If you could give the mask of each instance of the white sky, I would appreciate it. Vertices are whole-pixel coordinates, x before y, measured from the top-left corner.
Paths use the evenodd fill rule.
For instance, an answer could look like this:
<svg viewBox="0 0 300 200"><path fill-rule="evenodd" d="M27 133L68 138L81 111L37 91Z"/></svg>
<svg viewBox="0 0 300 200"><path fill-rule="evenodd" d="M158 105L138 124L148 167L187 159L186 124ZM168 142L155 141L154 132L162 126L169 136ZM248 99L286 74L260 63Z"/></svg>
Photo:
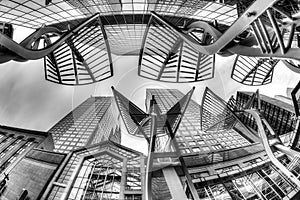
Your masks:
<svg viewBox="0 0 300 200"><path fill-rule="evenodd" d="M113 86L128 98L129 98L144 110L145 88L175 88L180 90L184 93L188 92L193 86L197 86L192 99L200 104L202 95L205 88L207 86L223 98L227 99L238 90L251 91L255 91L258 87L249 86L245 86L236 82L230 78L234 56L224 58L219 56L216 57L216 65L215 78L203 82L178 84L153 81L137 76L138 56L125 56L123 57L113 57L115 76L99 83L85 86L76 86L78 87L60 85L46 81L44 75L43 59L21 63L12 61L4 64L0 64L0 124L9 126L46 131L49 129L59 120L79 104L91 95L95 96L99 95L112 96L111 86ZM272 83L268 85L259 87L260 93L273 97L275 95L286 95L287 86L293 88L300 79L300 75L292 72L281 63L276 66ZM132 148L132 144L137 144L134 149L144 150L145 143L135 139L131 136L124 134L123 144ZM22 29L22 35L15 35L15 40L19 41L31 32L26 32ZM20 32L20 28L16 27L15 33Z"/></svg>

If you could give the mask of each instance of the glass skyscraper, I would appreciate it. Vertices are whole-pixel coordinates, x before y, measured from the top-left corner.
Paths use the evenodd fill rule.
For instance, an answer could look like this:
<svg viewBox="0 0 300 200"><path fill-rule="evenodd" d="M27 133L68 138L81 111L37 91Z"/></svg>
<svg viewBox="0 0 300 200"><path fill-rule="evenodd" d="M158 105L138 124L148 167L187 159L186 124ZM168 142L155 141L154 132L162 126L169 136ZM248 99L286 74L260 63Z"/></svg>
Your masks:
<svg viewBox="0 0 300 200"><path fill-rule="evenodd" d="M199 200L248 199L298 200L300 192L300 170L299 166L300 158L288 153L284 148L280 150L280 144L275 137L269 137L270 144L274 158L270 156L260 139L259 133L250 124L246 123L247 127L243 127L243 117L237 112L241 107L246 108L257 107L256 103L250 105L249 100L245 104L245 92L239 92L235 101L229 104L207 88L204 94L201 106L196 102L191 100L183 118L176 133L176 141L179 147L179 153L174 151L166 152L164 146L168 139L163 134L157 137L157 151L153 162L152 181L152 199L174 199L175 190L180 188L188 199L192 199L196 196ZM4 172L9 173L10 180L4 180L6 188L2 194L1 198L13 198L23 196L41 200L78 199L112 199L141 200L146 199L146 170L148 157L136 151L120 145L119 115L114 104L112 97L90 97L62 119L49 131L53 136L53 140L44 136L34 137L38 132L27 131L13 128L1 127L2 134L0 146L4 160L11 159L13 163L8 165ZM147 89L146 107L149 109L148 101L153 95L162 115L185 95L176 89ZM287 105L283 107L280 101L265 96L261 98L270 104L263 103L263 108L276 105L279 109L288 109ZM170 182L175 177L180 182L175 186L169 186ZM131 114L136 113L131 102L128 110ZM26 143L31 144L26 148L17 150L17 145L27 147ZM36 177L28 181L18 181L19 176L24 180L29 180L29 177ZM27 132L22 138L17 132ZM51 140L53 144L55 153L50 149ZM229 113L235 110L236 116ZM269 113L263 109L261 113ZM122 109L123 114L128 111Z"/></svg>
<svg viewBox="0 0 300 200"><path fill-rule="evenodd" d="M236 97L227 102L206 87L201 104L191 100L194 88L186 95L175 89L147 89L146 94L146 113L115 90L114 94L120 113L112 97L91 97L68 114L50 129L48 133L40 137L32 131L19 130L0 126L0 199L85 200L139 200L143 199L168 200L270 200L300 200L299 107L294 114L292 107L257 93L238 92ZM0 64L12 61L20 62L44 59L45 80L64 85L82 85L95 83L114 76L113 58L120 56L138 56L137 69L139 76L156 81L179 83L204 81L215 77L215 62L220 56L235 57L231 70L231 79L244 85L255 86L270 84L273 79L274 69L280 62L296 73L300 73L300 57L299 0L234 0L85 0L0 0ZM138 152L120 145L121 137L119 114L123 119L130 135L145 137L149 145L147 157ZM30 28L33 33L20 42L14 40L19 30L14 27Z"/></svg>
<svg viewBox="0 0 300 200"><path fill-rule="evenodd" d="M192 100L191 100L189 104L185 114L177 131L176 136L180 149L182 154L187 155L197 154L200 152L204 153L204 152L208 153L213 151L222 150L240 147L249 145L251 142L238 132L232 129L231 130L205 131L202 130L200 120L200 111L201 109L199 104ZM164 112L170 109L177 101L181 99L185 95L177 89L146 89L146 102L149 102L153 95L161 111Z"/></svg>
<svg viewBox="0 0 300 200"><path fill-rule="evenodd" d="M121 138L119 123L119 115L112 97L90 97L82 103L76 108L68 114L49 130L53 137L54 145L54 151L59 152L65 153L69 152L75 148L83 147L89 145L101 142L107 140L111 140L120 144Z"/></svg>
<svg viewBox="0 0 300 200"><path fill-rule="evenodd" d="M237 113L236 117L230 111L231 105L223 100L207 88L203 96L202 102L201 106L194 101L190 101L189 105L183 118L176 134L176 138L182 155L195 188L200 199L208 200L215 199L297 199L299 188L284 172L273 163L266 153L259 139L259 136L249 128L248 123L244 124L243 120L239 121L243 117ZM175 89L147 89L147 103L153 95L162 112L166 111L174 105L183 95L181 92ZM299 179L299 162L298 158L289 156L278 149L274 149L273 153L280 163L293 173ZM173 198L163 180L160 185L165 187L164 192L157 192L159 189L153 186L154 192L158 199L164 195L168 198ZM262 100L269 99L269 105L283 109L287 107L283 103L264 96ZM238 92L235 104L235 109L239 105L245 107L246 102L242 96L245 93ZM192 194L188 188L186 191L188 197L192 198ZM183 187L188 187L187 182L183 182ZM161 145L163 146L164 140L159 139ZM179 171L177 173L184 180Z"/></svg>

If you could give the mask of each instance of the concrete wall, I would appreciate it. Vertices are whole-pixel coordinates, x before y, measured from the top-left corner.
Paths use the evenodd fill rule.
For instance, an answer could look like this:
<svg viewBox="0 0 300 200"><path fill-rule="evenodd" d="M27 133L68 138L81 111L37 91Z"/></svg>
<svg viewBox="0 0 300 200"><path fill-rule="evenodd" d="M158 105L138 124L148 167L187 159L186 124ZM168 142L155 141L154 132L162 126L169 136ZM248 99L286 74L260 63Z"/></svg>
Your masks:
<svg viewBox="0 0 300 200"><path fill-rule="evenodd" d="M65 157L65 154L50 152L44 150L36 149L32 149L13 169L9 175L9 179L7 182L7 186L3 193L0 197L1 200L13 200L18 199L24 190L28 191L27 199L34 200L38 200L42 194L46 187L48 183L58 168L60 164Z"/></svg>

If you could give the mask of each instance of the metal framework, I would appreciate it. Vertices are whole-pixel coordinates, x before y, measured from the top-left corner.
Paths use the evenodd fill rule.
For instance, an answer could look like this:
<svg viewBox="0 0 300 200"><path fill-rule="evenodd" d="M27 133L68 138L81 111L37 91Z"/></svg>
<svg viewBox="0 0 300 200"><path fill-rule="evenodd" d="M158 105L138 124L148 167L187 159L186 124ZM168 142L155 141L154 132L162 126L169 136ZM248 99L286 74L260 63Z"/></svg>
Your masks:
<svg viewBox="0 0 300 200"><path fill-rule="evenodd" d="M143 181L142 174L144 170L144 158L142 154L110 141L106 141L87 147L89 148L81 148L71 152L65 162L55 176L55 181L50 184L54 184L46 190L41 199L78 199L121 199L142 199L143 193Z"/></svg>
<svg viewBox="0 0 300 200"><path fill-rule="evenodd" d="M153 198L153 193L160 196L156 191L152 191L153 172L157 170L161 170L167 184L172 197L175 200L188 199L185 193L177 171L174 166L178 165L176 158L178 159L181 167L187 180L187 186L190 190L194 199L198 200L199 198L186 167L185 162L181 156L181 154L175 135L181 120L185 112L194 90L194 88L182 98L170 109L165 113L161 113L153 95L153 97L150 103L149 113L147 118L149 122L149 126L146 130L136 119L136 118L133 112L139 110L139 112L135 112L139 117L142 114L144 120L146 115L136 106L131 106L131 111L128 106L133 104L113 88L115 98L126 126L135 123L135 127L137 126L142 131L144 136L147 140L149 145L148 155L145 174L145 199L149 200ZM156 142L159 142L159 138L162 134L167 136L169 140L157 146ZM129 128L133 130L138 128ZM165 192L161 195L167 195Z"/></svg>
<svg viewBox="0 0 300 200"><path fill-rule="evenodd" d="M299 124L300 122L300 98L299 94L300 88L300 80L298 83L291 93L293 103L295 112L295 118L296 122L295 131L294 129L295 135L294 140L292 144L292 148L299 150L300 148L299 142L300 134Z"/></svg>
<svg viewBox="0 0 300 200"><path fill-rule="evenodd" d="M40 26L43 22L46 26L42 28L32 37L18 45L4 35L0 35L0 62L6 62L10 60L24 61L44 57L48 55L46 59L46 79L57 83L71 85L78 85L91 83L103 80L113 75L110 55L111 51L106 38L110 39L111 49L118 54L130 55L135 54L140 50L138 68L138 74L145 78L160 81L181 83L207 80L214 77L215 53L225 56L235 54L239 55L232 73L232 78L240 83L248 85L263 85L271 82L274 68L276 63L281 60L292 70L299 73L299 65L295 60L299 59L299 32L297 18L293 16L299 9L297 3L290 1L286 2L281 0L250 1L227 1L220 3L208 1L193 1L185 2L173 0L168 6L162 1L147 2L97 1L81 1L75 0L67 1L59 0L54 2L43 4L35 0L30 0L21 3L13 1L0 3L4 9L0 11L1 20L6 23L15 24L30 28ZM104 39L95 44L91 38L83 38L80 44L64 38L58 46L56 41L50 45L47 34L61 30L66 30L66 26L74 27L82 22L84 18L92 16L100 12L99 19L101 29L90 26L86 30ZM48 48L38 50L38 44L41 37L47 40ZM80 37L70 34L69 39L76 40ZM69 57L68 63L62 57ZM94 59L95 54L101 59ZM130 46L135 49L126 48ZM90 46L86 50L86 45Z"/></svg>
<svg viewBox="0 0 300 200"><path fill-rule="evenodd" d="M280 135L288 135L295 130L295 124L293 118L292 120L293 111L291 106L283 107L281 103L277 101L274 102L273 100L265 96L261 95L253 94L251 91L250 93L244 92L237 92L237 101L241 105L242 109L259 109L260 113L263 115L270 125L275 132ZM240 115L241 121L246 125L257 131L257 124L254 119L250 114L244 113ZM246 108L245 105L249 103L251 104ZM253 101L250 103L250 99ZM289 141L289 143L291 142L293 141Z"/></svg>
<svg viewBox="0 0 300 200"><path fill-rule="evenodd" d="M196 50L181 39L177 32L177 30L172 27L168 26L160 21L157 16L152 14L150 18L145 32L139 57L139 67L138 74L141 76L149 79L167 82L190 82L201 81L213 78L214 74L215 60L215 55L206 55ZM203 44L212 42L213 38L208 35L204 34L204 32L200 30L195 30L190 33L199 39Z"/></svg>
<svg viewBox="0 0 300 200"><path fill-rule="evenodd" d="M261 116L257 110L245 110L245 112L247 112L251 114L254 118L258 126L258 132L262 140L263 145L268 156L272 163L283 172L286 176L290 178L290 180L294 182L299 188L300 184L300 180L287 168L276 158L271 149L270 144L271 143L270 139L274 139L275 136L275 141L272 141L273 145L279 149L285 149L287 154L294 157L299 158L300 155L299 152L294 151L290 149L285 148L285 146L281 144L280 140L279 139L276 135L275 133L266 120ZM270 135L268 136L265 130L265 126ZM298 158L297 161L299 160Z"/></svg>
<svg viewBox="0 0 300 200"><path fill-rule="evenodd" d="M237 126L241 129L241 127L244 131L249 133L248 135L242 134L251 140L256 142L256 137L253 137L252 133L244 124L240 119L240 114L241 116L240 110L245 108L237 108L233 109L232 100L227 103L213 92L207 87L206 88L203 95L202 102L200 119L201 127L202 131L214 131L218 132L220 130L222 131L226 130L230 130ZM251 105L252 100L251 98L245 107L247 108Z"/></svg>
<svg viewBox="0 0 300 200"><path fill-rule="evenodd" d="M271 58L281 59L287 63L289 68L299 73L299 66L292 65L290 59L299 59L299 55L300 51L298 47L298 32L296 28L297 21L288 13L279 7L280 1L272 0L266 1L256 1L248 7L235 23L233 24L222 34L218 29L218 24L212 25L205 22L195 22L188 25L183 29L178 28L156 13L151 13L159 23L164 25L166 30L169 29L176 33L179 41L183 40L196 52L207 55L213 55L217 53L221 54L238 54L234 69L232 73L232 78L243 84L250 85L262 85L272 82L272 73L274 68L278 61ZM215 39L205 43L190 33L196 29L201 30ZM174 45L170 47L169 53L178 46ZM150 33L149 42L152 40ZM159 43L160 38L155 41ZM147 42L144 37L144 43ZM141 54L140 59L141 62Z"/></svg>
<svg viewBox="0 0 300 200"><path fill-rule="evenodd" d="M99 14L95 14L67 32L61 33L57 28L49 27L43 27L34 32L20 43L18 44L5 34L0 33L1 56L0 63L4 63L11 60L20 61L33 60L45 57L45 74L46 80L61 84L70 85L80 85L92 83L106 79L112 76L113 72L111 54L105 31L99 17ZM43 47L41 49L41 43Z"/></svg>
<svg viewBox="0 0 300 200"><path fill-rule="evenodd" d="M272 81L273 76L274 68L279 61L280 60L269 58L261 58L242 56L237 56L233 65L233 67L231 77L234 80L245 85L249 85L253 86L258 85L265 85L271 83Z"/></svg>
<svg viewBox="0 0 300 200"><path fill-rule="evenodd" d="M127 129L130 134L135 136L148 138L150 134L141 127L145 126L149 126L149 114L146 113L137 106L132 102L130 101L124 96L112 87L113 92L114 96L116 102L120 113Z"/></svg>
<svg viewBox="0 0 300 200"><path fill-rule="evenodd" d="M69 85L83 85L101 81L113 76L113 67L109 44L107 38L104 28L99 15L96 15L89 23L77 31L73 31L73 35L67 39L56 49L45 57L44 58L45 74L46 80L60 84ZM51 46L52 43L50 38L45 38L45 46Z"/></svg>
<svg viewBox="0 0 300 200"><path fill-rule="evenodd" d="M198 28L203 28L212 35L220 35L211 45L203 45L191 37L186 33L182 31L178 31L178 33L182 39L201 52L210 55L217 53L232 41L231 47L227 47L226 50L232 53L246 56L259 57L273 57L287 59L297 59L298 48L292 48L292 43L296 41L294 39L295 32L295 23L290 15L285 12L280 10L276 5L277 0L268 0L264 1L254 1L237 20L233 25L232 25L222 34L214 27L206 23L196 23L188 27L193 27L198 26ZM248 37L237 42L233 40L242 33L252 27L254 33ZM267 16L269 23L263 22L261 18ZM289 23L285 24L280 19L290 20ZM160 21L167 23L162 17L159 17ZM257 44L260 48L256 48ZM285 33L284 36L281 32ZM172 26L170 23L168 26ZM262 42L265 43L261 45Z"/></svg>

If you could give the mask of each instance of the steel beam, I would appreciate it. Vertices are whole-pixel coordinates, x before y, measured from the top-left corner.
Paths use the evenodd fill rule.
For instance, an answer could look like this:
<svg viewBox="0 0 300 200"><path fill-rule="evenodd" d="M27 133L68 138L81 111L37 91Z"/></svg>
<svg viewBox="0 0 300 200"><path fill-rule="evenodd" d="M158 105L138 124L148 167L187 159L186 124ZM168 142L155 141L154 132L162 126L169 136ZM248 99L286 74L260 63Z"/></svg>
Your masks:
<svg viewBox="0 0 300 200"><path fill-rule="evenodd" d="M268 124L268 123L265 119L261 119L261 117L258 111L256 110L245 110L245 112L250 113L254 118L257 124L258 128L258 132L262 140L263 145L267 154L267 155L273 164L283 172L286 176L290 178L292 182L294 182L299 188L300 186L300 180L291 172L276 158L272 151L265 131L263 126L263 122L265 124L272 135L276 135L273 130Z"/></svg>
<svg viewBox="0 0 300 200"><path fill-rule="evenodd" d="M162 169L164 176L166 180L166 182L170 191L173 200L188 200L188 199L186 195L184 190L183 189L180 179L177 174L174 168L175 167L167 167Z"/></svg>

